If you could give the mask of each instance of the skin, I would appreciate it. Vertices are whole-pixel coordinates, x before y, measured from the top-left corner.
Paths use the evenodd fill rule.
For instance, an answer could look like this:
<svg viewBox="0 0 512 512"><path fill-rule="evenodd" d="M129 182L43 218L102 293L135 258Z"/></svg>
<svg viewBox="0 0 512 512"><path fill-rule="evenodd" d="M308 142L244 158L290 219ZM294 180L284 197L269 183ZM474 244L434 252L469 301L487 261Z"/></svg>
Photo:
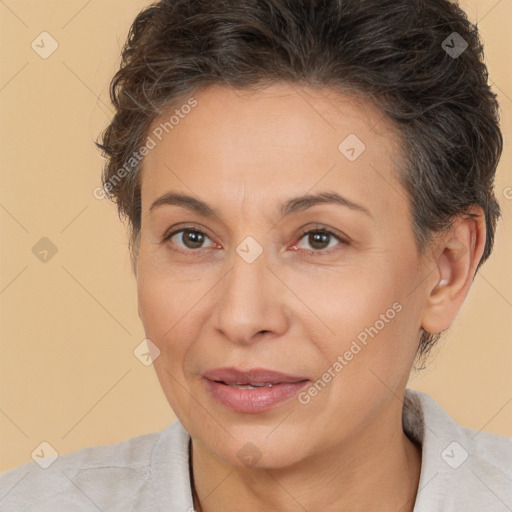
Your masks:
<svg viewBox="0 0 512 512"><path fill-rule="evenodd" d="M207 512L234 510L264 511L413 511L420 472L421 452L401 430L402 399L418 345L421 328L437 333L449 327L467 294L486 239L482 211L474 208L475 219L459 218L447 232L438 235L429 251L419 254L414 241L409 200L397 177L400 154L399 138L377 107L347 94L280 83L250 93L212 85L193 94L199 104L146 155L142 168L142 222L136 271L139 312L147 336L161 351L153 366L170 405L191 437L193 476L197 495L194 508ZM229 410L209 395L201 373L217 367L266 368L316 381L348 350L358 334L373 325L396 301L403 307L307 405L293 398L268 411L250 414ZM278 207L290 197L333 190L368 210L369 214L340 205L323 203L281 218ZM154 201L170 191L190 195L209 204L218 213L210 218L176 205L164 204L149 210ZM349 134L356 134L367 148L355 161L349 161L337 148ZM250 235L264 251L250 264L235 250ZM260 457L250 468L236 455L250 441ZM186 230L163 242L164 234L181 229L198 229L206 233L201 246ZM309 231L324 228L337 233L317 243ZM154 121L150 131L170 116L165 115Z"/></svg>

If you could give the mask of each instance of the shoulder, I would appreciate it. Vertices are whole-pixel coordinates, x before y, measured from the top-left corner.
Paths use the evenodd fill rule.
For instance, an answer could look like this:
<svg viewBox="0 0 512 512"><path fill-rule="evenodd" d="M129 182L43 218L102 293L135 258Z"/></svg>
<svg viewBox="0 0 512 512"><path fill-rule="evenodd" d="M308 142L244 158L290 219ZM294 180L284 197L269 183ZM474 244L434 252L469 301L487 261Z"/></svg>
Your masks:
<svg viewBox="0 0 512 512"><path fill-rule="evenodd" d="M476 430L465 427L460 427L461 432L466 440L475 460L487 463L491 465L497 470L506 474L508 478L512 480L512 438L507 437L491 433Z"/></svg>
<svg viewBox="0 0 512 512"><path fill-rule="evenodd" d="M421 403L424 425L431 432L425 432L427 438L431 438L433 434L437 434L443 441L450 440L455 444L451 447L455 452L459 444L467 453L467 458L461 450L461 456L470 462L474 468L479 467L484 468L490 466L512 479L512 439L508 437L470 428L457 424L445 410L431 397L423 393L413 392ZM451 448L443 456L448 459L451 454Z"/></svg>
<svg viewBox="0 0 512 512"><path fill-rule="evenodd" d="M495 511L512 509L512 439L496 434L480 431L459 425L450 416L433 398L423 393L407 390L406 394L405 407L409 409L409 416L416 416L416 432L422 445L422 461L420 481L420 489L429 488L431 492L419 493L417 506L414 510L419 512L425 510L451 510L448 506L456 506L469 512L478 510ZM410 413L416 403L415 415ZM410 418L407 424L412 425L415 421Z"/></svg>
<svg viewBox="0 0 512 512"><path fill-rule="evenodd" d="M0 512L67 510L81 511L98 510L136 510L135 501L152 499L151 469L155 450L159 444L165 443L172 446L178 433L179 424L175 422L164 430L139 436L114 444L90 447L59 456L53 461L41 457L40 461L32 461L0 474Z"/></svg>

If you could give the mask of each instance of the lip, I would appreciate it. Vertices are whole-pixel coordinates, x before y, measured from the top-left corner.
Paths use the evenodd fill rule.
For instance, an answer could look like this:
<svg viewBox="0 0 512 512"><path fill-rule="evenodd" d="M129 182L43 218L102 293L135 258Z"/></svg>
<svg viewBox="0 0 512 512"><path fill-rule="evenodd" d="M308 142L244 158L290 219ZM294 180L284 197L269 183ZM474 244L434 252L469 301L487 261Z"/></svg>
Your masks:
<svg viewBox="0 0 512 512"><path fill-rule="evenodd" d="M219 368L206 371L203 375L203 380L212 397L228 408L239 412L256 413L266 411L275 407L286 400L294 396L310 381L302 376L294 376L266 369L258 369L242 370L232 368ZM248 384L262 383L272 384L272 386L265 386L252 389L239 389L228 384Z"/></svg>

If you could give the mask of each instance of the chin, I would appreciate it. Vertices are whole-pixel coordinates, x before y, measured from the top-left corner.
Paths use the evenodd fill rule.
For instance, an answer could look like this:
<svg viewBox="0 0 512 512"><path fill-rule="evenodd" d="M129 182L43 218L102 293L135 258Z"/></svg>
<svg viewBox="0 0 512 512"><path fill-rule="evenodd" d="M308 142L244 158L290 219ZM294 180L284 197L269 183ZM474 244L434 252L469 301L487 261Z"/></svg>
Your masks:
<svg viewBox="0 0 512 512"><path fill-rule="evenodd" d="M299 462L306 456L304 443L292 436L280 434L272 434L272 428L265 427L249 428L239 427L235 433L230 430L232 437L228 434L224 435L221 440L217 437L200 439L201 444L225 463L236 468L275 469L288 467ZM296 448L300 446L300 451Z"/></svg>

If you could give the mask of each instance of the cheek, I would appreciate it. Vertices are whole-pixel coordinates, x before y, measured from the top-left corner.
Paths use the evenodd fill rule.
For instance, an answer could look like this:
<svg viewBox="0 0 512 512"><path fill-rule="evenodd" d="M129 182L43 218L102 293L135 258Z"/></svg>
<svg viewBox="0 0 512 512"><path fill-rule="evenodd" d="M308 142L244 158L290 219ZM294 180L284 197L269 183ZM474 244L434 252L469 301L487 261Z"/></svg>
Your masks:
<svg viewBox="0 0 512 512"><path fill-rule="evenodd" d="M303 283L308 305L327 328L330 334L325 337L317 336L317 342L327 364L326 370L342 359L343 372L347 378L372 378L369 372L371 368L386 381L403 375L415 354L415 342L418 328L415 307L408 296L409 290L405 284L407 280L397 278L397 268L352 268L345 274L334 275L319 286Z"/></svg>
<svg viewBox="0 0 512 512"><path fill-rule="evenodd" d="M180 328L188 313L192 309L200 294L201 281L182 278L179 269L172 269L169 265L161 266L159 260L163 258L158 255L158 251L150 251L144 247L140 250L137 270L137 290L139 314L147 335L151 335L157 340L165 339L176 330Z"/></svg>
<svg viewBox="0 0 512 512"><path fill-rule="evenodd" d="M145 334L160 350L159 356L154 360L153 365L155 372L169 404L177 416L182 418L186 416L190 398L185 391L187 358L194 340L198 337L198 322L194 315L194 305L199 300L191 290L190 284L179 283L168 277L163 279L161 274L153 271L141 261L138 268L137 283L138 304L141 320L144 327Z"/></svg>
<svg viewBox="0 0 512 512"><path fill-rule="evenodd" d="M394 290L387 294L384 288L379 295L374 288L374 295L362 293L354 294L351 301L338 301L338 315L328 318L337 333L329 340L322 340L321 350L323 354L325 363L318 367L315 381L299 398L300 403L311 408L310 418L316 415L326 418L325 423L338 426L332 428L332 437L338 436L340 427L346 420L348 414L355 422L366 421L371 415L376 414L383 404L395 395L399 395L401 387L406 384L415 352L414 338L407 315L406 306L400 300L393 301ZM349 430L353 425L349 423L344 426Z"/></svg>
<svg viewBox="0 0 512 512"><path fill-rule="evenodd" d="M142 271L138 276L137 285L139 314L144 328L146 338L150 339L160 350L160 355L152 364L169 400L172 394L172 375L181 380L182 370L182 363L186 355L187 347L182 340L186 339L180 331L184 324L178 320L184 316L181 310L184 301L180 299L180 291L165 281L154 279L152 275ZM174 410L175 404L170 403Z"/></svg>
<svg viewBox="0 0 512 512"><path fill-rule="evenodd" d="M147 273L144 271L138 274L137 286L138 302L140 317L145 329L146 335L151 339L160 340L164 335L173 326L173 314L176 310L177 301L176 299L179 295L176 290L169 290L168 283L154 279L153 275Z"/></svg>
<svg viewBox="0 0 512 512"><path fill-rule="evenodd" d="M167 273L163 273L149 262L145 254L140 254L139 259L137 279L137 288L139 315L143 325L146 336L159 348L161 356L155 361L155 369L160 379L166 376L162 373L167 370L177 377L184 378L191 370L190 365L192 352L196 341L201 338L201 331L209 315L207 291L212 286L207 279L203 271L203 279L186 279L178 272L171 272L168 267Z"/></svg>
<svg viewBox="0 0 512 512"><path fill-rule="evenodd" d="M296 296L300 298L305 306L304 311L309 311L309 316L325 327L330 332L331 338L344 340L354 337L366 327L373 324L397 299L397 294L388 279L384 279L380 276L386 275L374 269L353 266L329 272L321 269L314 275L299 275L289 276L290 282L294 283L293 288Z"/></svg>

